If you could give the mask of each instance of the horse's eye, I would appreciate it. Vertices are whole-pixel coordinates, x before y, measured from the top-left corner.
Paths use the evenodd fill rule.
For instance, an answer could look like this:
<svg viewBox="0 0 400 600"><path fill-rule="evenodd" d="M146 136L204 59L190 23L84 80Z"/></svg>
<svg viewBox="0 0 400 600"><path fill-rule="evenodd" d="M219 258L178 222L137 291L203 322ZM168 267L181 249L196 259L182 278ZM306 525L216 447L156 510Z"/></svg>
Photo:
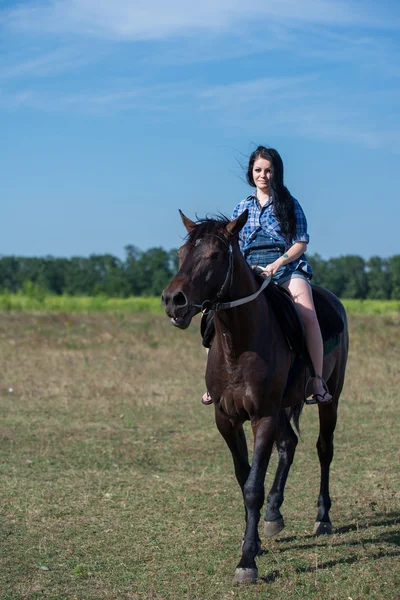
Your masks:
<svg viewBox="0 0 400 600"><path fill-rule="evenodd" d="M211 259L216 260L220 258L220 252L215 252L211 255Z"/></svg>

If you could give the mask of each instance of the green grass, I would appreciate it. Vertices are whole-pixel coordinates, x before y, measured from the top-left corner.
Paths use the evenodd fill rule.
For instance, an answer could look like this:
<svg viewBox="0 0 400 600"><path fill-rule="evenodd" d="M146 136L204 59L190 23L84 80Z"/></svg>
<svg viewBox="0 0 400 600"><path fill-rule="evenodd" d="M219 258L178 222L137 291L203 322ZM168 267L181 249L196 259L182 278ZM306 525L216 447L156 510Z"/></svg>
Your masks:
<svg viewBox="0 0 400 600"><path fill-rule="evenodd" d="M365 316L379 315L400 314L400 301L396 300L376 300L368 299L364 300L352 299L341 299L347 312L357 315L367 315Z"/></svg>
<svg viewBox="0 0 400 600"><path fill-rule="evenodd" d="M47 295L39 292L31 294L0 294L0 311L9 311L38 312L42 311L53 312L76 312L80 313L101 312L125 312L129 313L140 312L149 312L153 314L163 314L160 297L109 298L105 296L87 297L70 296L66 295L58 296ZM394 300L364 300L344 299L343 303L348 313L359 315L383 315L400 314L400 301Z"/></svg>
<svg viewBox="0 0 400 600"><path fill-rule="evenodd" d="M71 296L67 295L56 296L43 294L43 295L38 294L33 296L21 294L4 294L0 296L0 311L22 311L24 312L33 311L87 313L94 312L148 312L158 314L162 313L161 299L158 297L144 297L112 298L104 296L86 297Z"/></svg>
<svg viewBox="0 0 400 600"><path fill-rule="evenodd" d="M399 579L399 488L397 419L399 403L399 316L371 317L350 315L351 345L348 373L339 414L331 485L333 536L315 539L310 535L316 514L319 475L315 444L317 436L317 410L307 406L302 417L302 437L288 482L283 511L287 527L276 539L262 539L266 553L257 559L261 580L246 589L232 585L244 528L242 498L234 476L230 455L214 424L213 409L199 404L204 388L205 355L200 343L197 320L185 333L172 327L165 316L146 314L41 314L12 312L0 314L0 350L2 373L0 388L0 458L1 462L0 509L3 519L0 531L0 599L5 600L67 600L132 599L139 600L268 599L398 599ZM271 484L276 460L274 455L267 477L267 487Z"/></svg>

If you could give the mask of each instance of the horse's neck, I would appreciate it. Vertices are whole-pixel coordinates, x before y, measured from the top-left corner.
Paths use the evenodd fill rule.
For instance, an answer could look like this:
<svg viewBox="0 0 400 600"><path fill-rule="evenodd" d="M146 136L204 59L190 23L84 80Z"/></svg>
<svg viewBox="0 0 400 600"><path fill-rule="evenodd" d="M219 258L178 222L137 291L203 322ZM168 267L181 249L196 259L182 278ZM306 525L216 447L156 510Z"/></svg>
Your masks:
<svg viewBox="0 0 400 600"><path fill-rule="evenodd" d="M234 308L215 312L215 325L216 335L220 336L222 341L231 349L240 348L247 345L251 345L255 337L259 338L260 334L260 330L266 330L269 319L269 306L265 298L263 292L258 298L254 300ZM236 300L249 296L258 290L259 286L240 253L238 250L239 254L234 257L234 265L233 280L229 300Z"/></svg>
<svg viewBox="0 0 400 600"><path fill-rule="evenodd" d="M258 287L254 277L238 247L233 250L234 255L233 266L233 275L230 295L232 300L244 297L257 291Z"/></svg>

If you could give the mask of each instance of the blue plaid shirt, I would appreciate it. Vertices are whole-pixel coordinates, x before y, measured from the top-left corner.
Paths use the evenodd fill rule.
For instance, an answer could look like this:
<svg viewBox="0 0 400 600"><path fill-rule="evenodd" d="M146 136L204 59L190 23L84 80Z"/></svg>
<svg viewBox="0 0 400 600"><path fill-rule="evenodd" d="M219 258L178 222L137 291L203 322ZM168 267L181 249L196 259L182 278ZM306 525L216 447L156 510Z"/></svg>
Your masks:
<svg viewBox="0 0 400 600"><path fill-rule="evenodd" d="M274 242L285 247L285 252L297 242L302 242L309 243L309 236L307 232L307 223L305 215L301 206L297 199L293 198L296 223L296 227L293 237L289 238L282 233L279 223L274 213L272 198L261 208L256 197L256 191L249 196L237 205L233 213L232 219L236 218L248 208L249 213L247 221L239 234L239 246L243 253L249 245L254 242L259 234L263 236L267 235L272 238ZM297 259L285 266L292 272L298 269L302 270L311 277L312 269L304 254Z"/></svg>

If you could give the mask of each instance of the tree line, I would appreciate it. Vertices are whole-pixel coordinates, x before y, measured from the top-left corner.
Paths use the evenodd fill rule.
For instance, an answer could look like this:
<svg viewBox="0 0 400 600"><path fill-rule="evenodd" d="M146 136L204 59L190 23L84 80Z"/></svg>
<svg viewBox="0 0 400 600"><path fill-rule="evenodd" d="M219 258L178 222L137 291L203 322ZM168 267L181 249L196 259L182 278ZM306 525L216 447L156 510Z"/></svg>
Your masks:
<svg viewBox="0 0 400 600"><path fill-rule="evenodd" d="M125 260L108 254L85 257L57 258L50 256L37 258L33 257L0 256L0 293L21 293L35 294L40 293L96 296L101 295L112 297L145 296L158 296L177 270L178 262L176 250L167 251L160 247L151 248L144 252L131 245L125 247ZM393 299L400 300L400 254L388 258L372 257L366 260L356 255L347 255L336 258L324 259L317 254L307 256L314 272L313 282L328 288L339 297L365 299Z"/></svg>

